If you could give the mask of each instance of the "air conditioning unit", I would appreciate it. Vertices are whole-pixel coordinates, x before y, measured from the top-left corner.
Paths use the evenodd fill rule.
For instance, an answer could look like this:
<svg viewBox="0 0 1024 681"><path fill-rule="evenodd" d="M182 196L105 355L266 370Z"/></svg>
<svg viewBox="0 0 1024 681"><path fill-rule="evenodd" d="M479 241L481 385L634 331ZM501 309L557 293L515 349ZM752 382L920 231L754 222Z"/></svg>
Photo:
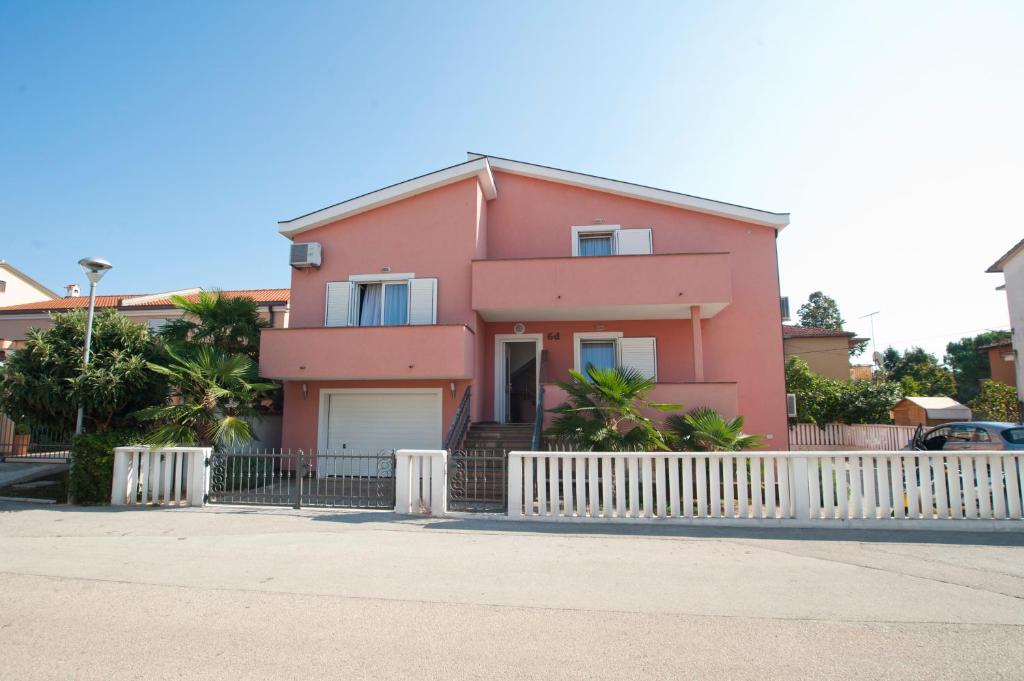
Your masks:
<svg viewBox="0 0 1024 681"><path fill-rule="evenodd" d="M787 417L792 418L797 418L797 402L796 395L792 393L787 393Z"/></svg>
<svg viewBox="0 0 1024 681"><path fill-rule="evenodd" d="M780 299L781 315L782 321L790 321L791 317L790 312L789 298L788 297L781 297Z"/></svg>
<svg viewBox="0 0 1024 681"><path fill-rule="evenodd" d="M290 265L295 268L300 268L319 267L321 264L321 244L314 242L300 243L293 244L290 248Z"/></svg>

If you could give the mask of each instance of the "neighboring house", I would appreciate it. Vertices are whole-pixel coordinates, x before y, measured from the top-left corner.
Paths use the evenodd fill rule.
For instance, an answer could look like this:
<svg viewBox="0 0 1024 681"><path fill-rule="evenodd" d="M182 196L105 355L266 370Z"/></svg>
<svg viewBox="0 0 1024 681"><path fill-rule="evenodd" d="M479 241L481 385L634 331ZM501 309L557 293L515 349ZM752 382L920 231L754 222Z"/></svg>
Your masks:
<svg viewBox="0 0 1024 681"><path fill-rule="evenodd" d="M871 380L873 377L873 365L869 364L858 364L856 365L852 365L850 369L850 377L854 380Z"/></svg>
<svg viewBox="0 0 1024 681"><path fill-rule="evenodd" d="M0 347L3 351L2 360L8 350L16 350L22 347L31 328L48 328L51 324L51 314L88 307L88 296L81 295L78 286L68 286L69 296L0 307ZM172 305L169 296L178 294L194 298L202 289L194 288L185 290L150 294L96 295L96 309L113 309L141 324L146 324L152 329L157 330L168 320L181 317L184 313ZM256 289L252 290L222 291L225 296L250 296L258 303L262 318L271 322L274 327L288 326L289 289Z"/></svg>
<svg viewBox="0 0 1024 681"><path fill-rule="evenodd" d="M810 370L822 376L839 380L848 380L852 377L849 348L867 339L856 337L855 333L846 331L794 325L783 325L783 350L785 357L798 356L806 362Z"/></svg>
<svg viewBox="0 0 1024 681"><path fill-rule="evenodd" d="M980 346L979 351L987 352L991 368L991 380L1014 387L1017 385L1016 368L1016 356L1010 338L990 344Z"/></svg>
<svg viewBox="0 0 1024 681"><path fill-rule="evenodd" d="M19 270L5 260L0 260L0 307L57 299L61 296Z"/></svg>
<svg viewBox="0 0 1024 681"><path fill-rule="evenodd" d="M1024 240L1021 240L991 266L987 269L987 273L1002 273L1004 277L1004 288L1006 293L1011 329L1011 341L1015 359L1014 384L1017 388L1018 399L1024 403L1024 363L1020 359L1024 354Z"/></svg>
<svg viewBox="0 0 1024 681"><path fill-rule="evenodd" d="M971 410L966 406L948 397L906 397L900 401L892 408L891 413L895 425L932 426L954 421L969 421L971 417Z"/></svg>
<svg viewBox="0 0 1024 681"><path fill-rule="evenodd" d="M293 242L292 258L316 264L293 269L290 328L264 331L261 346L261 375L284 381L284 448L375 451L400 447L439 448L467 391L471 434L484 422L533 424L539 385L545 383L545 409L558 405L565 394L550 383L569 379L568 369L587 365L634 367L657 380L650 399L693 407L708 405L729 416L744 414L748 432L767 434L771 449L788 448L776 239L788 216L598 177L493 157L470 155L469 161L381 189L281 223L278 230Z"/></svg>

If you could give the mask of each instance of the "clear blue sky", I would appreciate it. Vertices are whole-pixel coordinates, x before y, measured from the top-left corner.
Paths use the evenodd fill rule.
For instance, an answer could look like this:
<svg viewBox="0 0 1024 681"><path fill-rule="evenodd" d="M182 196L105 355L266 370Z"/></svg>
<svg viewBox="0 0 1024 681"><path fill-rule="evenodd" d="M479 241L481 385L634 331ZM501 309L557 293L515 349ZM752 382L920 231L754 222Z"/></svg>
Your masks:
<svg viewBox="0 0 1024 681"><path fill-rule="evenodd" d="M75 263L82 255L103 255L116 265L101 285L108 292L148 292L199 285L227 288L288 286L285 243L274 222L461 160L472 150L628 180L791 214L793 221L779 239L783 290L796 305L818 288L837 297L851 329L867 334L861 315L877 309L877 343L941 350L949 338L1008 325L1004 295L993 291L1000 278L982 271L1024 234L1020 208L1024 168L1024 3L532 2L501 3L0 2L0 255L54 288L83 279Z"/></svg>

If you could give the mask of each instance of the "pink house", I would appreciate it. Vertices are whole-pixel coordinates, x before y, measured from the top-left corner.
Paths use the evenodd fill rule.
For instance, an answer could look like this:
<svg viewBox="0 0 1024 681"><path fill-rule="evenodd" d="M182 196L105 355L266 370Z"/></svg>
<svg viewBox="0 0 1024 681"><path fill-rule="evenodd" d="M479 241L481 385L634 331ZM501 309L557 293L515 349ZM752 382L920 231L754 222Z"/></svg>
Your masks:
<svg viewBox="0 0 1024 681"><path fill-rule="evenodd" d="M501 439L534 423L539 385L545 384L545 407L557 406L563 395L552 383L585 364L634 366L657 380L652 399L695 407L709 405L728 415L744 414L748 431L767 435L772 449L788 449L776 239L789 216L598 177L473 153L470 160L280 223L279 231L293 242L290 328L264 330L260 367L263 376L284 380L284 448L374 450L402 447L440 448L455 418L466 411L478 441L489 428Z"/></svg>

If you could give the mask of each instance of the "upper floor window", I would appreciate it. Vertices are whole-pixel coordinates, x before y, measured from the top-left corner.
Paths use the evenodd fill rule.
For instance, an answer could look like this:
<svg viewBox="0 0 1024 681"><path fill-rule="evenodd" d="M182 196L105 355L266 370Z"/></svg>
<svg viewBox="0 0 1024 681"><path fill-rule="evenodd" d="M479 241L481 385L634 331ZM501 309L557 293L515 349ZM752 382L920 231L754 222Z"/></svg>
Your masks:
<svg viewBox="0 0 1024 681"><path fill-rule="evenodd" d="M378 276L370 275L354 275L349 281L328 282L326 286L325 326L332 327L357 326L390 326L436 324L437 280L433 278L417 278L412 274Z"/></svg>
<svg viewBox="0 0 1024 681"><path fill-rule="evenodd" d="M592 225L588 226L575 226L571 228L573 256L600 256L652 254L652 230L648 228L623 229L618 225Z"/></svg>
<svg viewBox="0 0 1024 681"><path fill-rule="evenodd" d="M6 290L6 281L2 280L0 280L0 293L4 293Z"/></svg>

